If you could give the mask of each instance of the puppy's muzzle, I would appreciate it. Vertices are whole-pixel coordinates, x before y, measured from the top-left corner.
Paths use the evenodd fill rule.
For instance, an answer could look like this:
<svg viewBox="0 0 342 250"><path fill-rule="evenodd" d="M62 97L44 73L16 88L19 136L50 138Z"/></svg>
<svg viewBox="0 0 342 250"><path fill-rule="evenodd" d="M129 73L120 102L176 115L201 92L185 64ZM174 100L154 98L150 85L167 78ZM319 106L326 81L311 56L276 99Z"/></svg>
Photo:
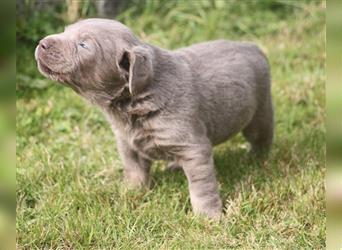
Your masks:
<svg viewBox="0 0 342 250"><path fill-rule="evenodd" d="M50 38L45 38L47 39L44 39L39 42L39 46L42 50L46 51L53 47L56 43L56 41Z"/></svg>

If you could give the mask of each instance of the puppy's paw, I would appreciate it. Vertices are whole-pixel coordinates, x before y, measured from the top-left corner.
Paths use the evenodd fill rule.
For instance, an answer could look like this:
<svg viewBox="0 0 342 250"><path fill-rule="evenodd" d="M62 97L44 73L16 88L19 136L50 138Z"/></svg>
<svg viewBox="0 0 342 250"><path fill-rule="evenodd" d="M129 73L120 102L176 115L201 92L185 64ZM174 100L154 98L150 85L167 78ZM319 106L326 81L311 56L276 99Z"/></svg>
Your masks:
<svg viewBox="0 0 342 250"><path fill-rule="evenodd" d="M128 175L126 175L124 179L125 185L127 188L132 190L139 189L144 189L144 188L148 189L150 185L150 178L147 177L147 176L136 173L131 173Z"/></svg>
<svg viewBox="0 0 342 250"><path fill-rule="evenodd" d="M203 201L192 202L193 211L196 216L204 216L210 219L214 220L218 220L221 218L222 212L222 203L220 199L218 198L219 199L215 199L209 202L201 200Z"/></svg>
<svg viewBox="0 0 342 250"><path fill-rule="evenodd" d="M249 153L252 157L257 159L261 161L263 161L267 160L268 156L269 156L270 152L269 148L260 148L252 147L250 151L249 152Z"/></svg>

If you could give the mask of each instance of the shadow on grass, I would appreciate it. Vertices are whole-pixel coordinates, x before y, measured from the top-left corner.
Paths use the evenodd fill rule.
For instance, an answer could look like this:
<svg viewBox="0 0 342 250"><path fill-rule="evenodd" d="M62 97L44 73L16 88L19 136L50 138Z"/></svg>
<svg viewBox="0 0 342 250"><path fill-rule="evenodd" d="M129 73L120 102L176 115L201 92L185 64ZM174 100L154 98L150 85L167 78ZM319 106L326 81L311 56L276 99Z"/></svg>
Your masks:
<svg viewBox="0 0 342 250"><path fill-rule="evenodd" d="M264 167L263 161L254 156L249 154L246 149L228 149L223 144L223 147L219 146L219 149L215 150L214 157L215 168L217 173L217 177L221 185L221 193L224 194L223 199L226 199L229 195L230 191L234 190L235 185L245 178L256 172L265 172L260 170ZM165 162L160 162L153 168L151 188L156 189L167 186L170 189L184 189L187 191L188 184L185 176L182 170L169 170L165 168Z"/></svg>
<svg viewBox="0 0 342 250"><path fill-rule="evenodd" d="M220 186L220 195L225 207L225 209L228 201L235 200L237 195L248 196L250 192L260 191L261 195L265 192L267 198L267 192L279 184L286 186L291 177L308 170L308 168L320 168L324 162L324 145L325 141L324 132L318 129L311 130L297 127L284 136L278 136L268 157L260 159L250 154L244 146L247 144L240 135L221 145L214 148L214 161L218 179ZM176 204L180 204L186 213L191 211L189 199L188 182L182 170L174 171L165 170L166 163L159 161L153 165L151 173L151 181L150 192L134 193L128 193L125 199L131 200L132 207L137 207L143 202L163 202L173 200ZM290 190L285 192L287 194L293 192ZM286 202L286 198L282 195L282 199ZM174 203L164 203L167 206ZM117 175L122 177L122 172Z"/></svg>
<svg viewBox="0 0 342 250"><path fill-rule="evenodd" d="M218 180L220 184L220 194L224 204L227 200L231 199L236 195L236 191L240 189L242 182L248 188L262 189L263 186L278 179L284 179L285 182L290 175L294 175L302 168L303 164L312 156L312 152L306 150L303 146L307 144L311 137L318 137L310 132L307 132L299 137L294 134L283 140L275 143L268 157L261 159L248 153L248 149L236 147L235 141L226 143L215 148L214 153L214 162ZM185 176L182 170L174 171L163 170L164 163L158 163L152 172L152 188L156 190L162 189L171 192L174 190L185 192L188 196L188 184Z"/></svg>
<svg viewBox="0 0 342 250"><path fill-rule="evenodd" d="M214 157L215 166L218 180L221 186L221 197L224 201L228 199L234 191L236 189L236 185L244 180L253 178L259 179L265 176L265 162L269 158L262 159L250 154L246 149L223 149L225 150L216 151Z"/></svg>

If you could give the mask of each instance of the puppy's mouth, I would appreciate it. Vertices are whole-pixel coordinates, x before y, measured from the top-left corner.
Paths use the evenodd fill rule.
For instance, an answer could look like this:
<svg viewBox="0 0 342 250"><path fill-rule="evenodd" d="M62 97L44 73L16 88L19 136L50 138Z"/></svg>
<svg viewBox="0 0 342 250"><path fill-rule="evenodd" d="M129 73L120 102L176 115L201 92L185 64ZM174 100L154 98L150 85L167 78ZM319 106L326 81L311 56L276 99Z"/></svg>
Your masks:
<svg viewBox="0 0 342 250"><path fill-rule="evenodd" d="M60 76L61 74L61 72L56 71L52 69L51 68L47 63L43 61L41 53L39 46L37 46L35 52L35 58L37 62L38 66L38 68L42 74L43 74L50 78L53 77Z"/></svg>
<svg viewBox="0 0 342 250"><path fill-rule="evenodd" d="M69 84L69 83L68 79L66 75L60 72L52 70L49 66L48 66L39 58L38 57L37 62L39 71L48 78L57 82L65 86L74 88L73 87L73 86ZM76 93L77 92L79 91L75 89Z"/></svg>
<svg viewBox="0 0 342 250"><path fill-rule="evenodd" d="M50 76L53 75L59 75L60 73L56 71L54 71L48 66L40 59L36 60L38 61L38 65L41 71L46 74Z"/></svg>

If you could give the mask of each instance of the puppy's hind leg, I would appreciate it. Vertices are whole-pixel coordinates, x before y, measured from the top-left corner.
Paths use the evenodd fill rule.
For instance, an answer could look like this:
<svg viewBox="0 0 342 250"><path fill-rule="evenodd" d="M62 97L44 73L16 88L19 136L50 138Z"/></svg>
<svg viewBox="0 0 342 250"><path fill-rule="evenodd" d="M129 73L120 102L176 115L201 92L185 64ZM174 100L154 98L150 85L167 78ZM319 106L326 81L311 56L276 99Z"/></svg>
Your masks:
<svg viewBox="0 0 342 250"><path fill-rule="evenodd" d="M263 104L257 111L251 121L247 126L242 132L244 136L251 145L251 153L255 154L258 156L263 156L267 155L271 147L273 141L274 129L273 107L271 102L269 98L269 101L263 103Z"/></svg>

